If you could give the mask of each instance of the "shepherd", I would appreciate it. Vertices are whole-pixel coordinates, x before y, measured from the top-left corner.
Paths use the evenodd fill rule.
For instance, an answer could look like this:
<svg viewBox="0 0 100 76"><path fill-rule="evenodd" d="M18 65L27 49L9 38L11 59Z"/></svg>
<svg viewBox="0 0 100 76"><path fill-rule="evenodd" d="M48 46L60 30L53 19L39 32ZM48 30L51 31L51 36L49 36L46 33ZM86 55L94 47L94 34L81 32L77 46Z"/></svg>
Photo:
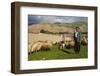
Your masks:
<svg viewBox="0 0 100 76"><path fill-rule="evenodd" d="M81 41L81 35L80 28L78 27L75 28L74 37L74 43L75 41L74 49L76 54L79 54L80 53Z"/></svg>

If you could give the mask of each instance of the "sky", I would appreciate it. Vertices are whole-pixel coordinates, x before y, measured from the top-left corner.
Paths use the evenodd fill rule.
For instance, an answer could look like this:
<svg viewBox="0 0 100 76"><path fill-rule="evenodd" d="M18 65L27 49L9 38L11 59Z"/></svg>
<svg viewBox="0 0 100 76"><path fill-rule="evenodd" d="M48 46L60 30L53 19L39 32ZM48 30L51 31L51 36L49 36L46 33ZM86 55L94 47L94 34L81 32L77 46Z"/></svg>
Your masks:
<svg viewBox="0 0 100 76"><path fill-rule="evenodd" d="M28 15L28 24L32 24L45 23L66 23L79 22L87 22L88 20L88 18L86 17L82 17L68 16L52 16L48 15L50 16L40 15Z"/></svg>

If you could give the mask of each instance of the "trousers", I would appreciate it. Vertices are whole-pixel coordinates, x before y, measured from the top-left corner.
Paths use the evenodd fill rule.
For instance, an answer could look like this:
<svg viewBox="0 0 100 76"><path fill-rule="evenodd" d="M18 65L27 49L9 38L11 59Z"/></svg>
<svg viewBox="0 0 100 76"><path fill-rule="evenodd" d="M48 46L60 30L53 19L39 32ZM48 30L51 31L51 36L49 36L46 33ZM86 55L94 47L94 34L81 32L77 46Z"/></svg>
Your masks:
<svg viewBox="0 0 100 76"><path fill-rule="evenodd" d="M76 54L79 54L80 50L80 44L81 46L80 42L75 41L75 44L74 49Z"/></svg>

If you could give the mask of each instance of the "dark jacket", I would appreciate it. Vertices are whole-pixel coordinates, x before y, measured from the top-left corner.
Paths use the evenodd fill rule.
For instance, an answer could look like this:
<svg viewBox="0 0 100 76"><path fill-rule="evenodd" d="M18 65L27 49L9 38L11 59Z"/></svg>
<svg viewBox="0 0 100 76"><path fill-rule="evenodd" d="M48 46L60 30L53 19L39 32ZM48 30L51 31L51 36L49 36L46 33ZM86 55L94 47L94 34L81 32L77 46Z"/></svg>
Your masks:
<svg viewBox="0 0 100 76"><path fill-rule="evenodd" d="M81 32L77 32L74 32L74 40L77 42L81 42ZM77 33L77 37L76 34L76 33Z"/></svg>

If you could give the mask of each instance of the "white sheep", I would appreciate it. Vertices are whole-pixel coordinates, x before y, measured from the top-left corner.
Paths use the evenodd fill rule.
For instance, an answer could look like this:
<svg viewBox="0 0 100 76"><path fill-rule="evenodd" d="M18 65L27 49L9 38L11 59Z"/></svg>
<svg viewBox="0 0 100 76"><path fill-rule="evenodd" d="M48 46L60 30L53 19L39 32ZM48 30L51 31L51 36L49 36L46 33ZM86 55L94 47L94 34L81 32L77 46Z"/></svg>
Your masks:
<svg viewBox="0 0 100 76"><path fill-rule="evenodd" d="M73 40L73 38L71 37L66 37L65 40L67 42L69 42Z"/></svg>
<svg viewBox="0 0 100 76"><path fill-rule="evenodd" d="M74 42L73 37L69 36L71 37L65 37L65 39L64 43L66 48L72 48L74 46Z"/></svg>
<svg viewBox="0 0 100 76"><path fill-rule="evenodd" d="M88 41L84 36L81 41L82 46L83 45L87 45L88 43Z"/></svg>
<svg viewBox="0 0 100 76"><path fill-rule="evenodd" d="M28 44L28 53L31 54L31 44Z"/></svg>
<svg viewBox="0 0 100 76"><path fill-rule="evenodd" d="M30 49L29 48L30 53L36 52L40 50L41 50L42 43L41 42L38 42L31 44Z"/></svg>
<svg viewBox="0 0 100 76"><path fill-rule="evenodd" d="M76 42L72 41L70 43L69 41L69 45L72 49L74 47L75 43Z"/></svg>
<svg viewBox="0 0 100 76"><path fill-rule="evenodd" d="M52 43L48 41L42 43L41 50L48 50L52 47Z"/></svg>
<svg viewBox="0 0 100 76"><path fill-rule="evenodd" d="M43 50L48 50L52 47L52 43L49 41L41 41L43 42L39 42L33 43L28 45L28 53L30 54L34 52L37 52Z"/></svg>

